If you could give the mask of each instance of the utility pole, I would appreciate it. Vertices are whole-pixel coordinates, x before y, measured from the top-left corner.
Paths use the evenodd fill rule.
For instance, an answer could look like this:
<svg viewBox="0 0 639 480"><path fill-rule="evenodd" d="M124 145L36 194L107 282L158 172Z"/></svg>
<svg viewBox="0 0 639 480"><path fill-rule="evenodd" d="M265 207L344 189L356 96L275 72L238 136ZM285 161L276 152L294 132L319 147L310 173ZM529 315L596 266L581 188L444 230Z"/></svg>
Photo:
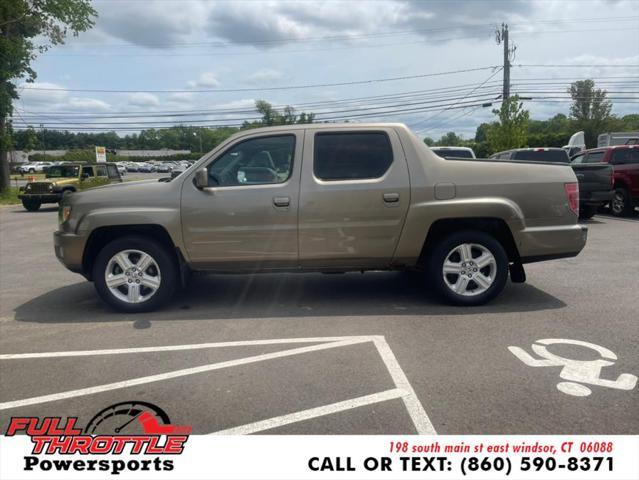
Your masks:
<svg viewBox="0 0 639 480"><path fill-rule="evenodd" d="M46 161L46 143L44 126L45 125L41 124L40 125L42 136L42 148L43 160L41 161Z"/></svg>
<svg viewBox="0 0 639 480"><path fill-rule="evenodd" d="M503 81L502 100L505 101L510 97L510 74L511 60L515 58L513 57L517 46L509 47L509 36L508 25L502 22L501 28L495 30L497 44L503 44Z"/></svg>

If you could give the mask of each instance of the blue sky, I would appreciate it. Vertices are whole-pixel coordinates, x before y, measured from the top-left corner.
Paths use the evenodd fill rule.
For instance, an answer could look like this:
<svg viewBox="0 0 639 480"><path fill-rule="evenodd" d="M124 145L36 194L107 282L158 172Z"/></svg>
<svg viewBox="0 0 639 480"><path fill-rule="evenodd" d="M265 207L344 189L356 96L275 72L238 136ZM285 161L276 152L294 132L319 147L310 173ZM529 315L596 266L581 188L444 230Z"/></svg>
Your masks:
<svg viewBox="0 0 639 480"><path fill-rule="evenodd" d="M259 91L264 88L354 82L410 76L502 65L502 48L495 43L493 29L502 22L508 22L516 48L512 78L515 91L535 90L534 96L560 96L571 80L594 77L614 95L638 99L639 68L622 65L639 65L639 2L596 0L562 1L450 0L446 1L386 0L369 1L151 0L97 0L93 3L99 13L95 28L42 55L34 64L39 77L30 90L22 89L16 108L27 122L55 127L54 122L119 122L123 121L168 122L190 117L154 116L156 112L188 112L194 110L241 109L237 112L198 117L229 123L252 114L243 110L251 108L255 99L293 105L461 86L458 94L420 93L419 101L433 101L425 111L385 113L370 117L365 121L403 121L421 134L436 138L450 129L472 138L477 124L492 118L490 108L462 107L479 92L498 92L501 73L490 69L447 75L350 85ZM527 102L533 118L544 119L558 113L568 113L568 103L535 101ZM616 102L613 113L639 113L639 104ZM349 107L349 111L378 105L375 99ZM116 116L124 112L138 112L143 116L133 120ZM135 92L90 92L72 90L139 90ZM345 110L325 105L316 107L317 111ZM552 81L557 83L528 87L525 83ZM518 65L561 65L557 67L526 67ZM442 102L459 103L447 111ZM219 90L244 89L233 93ZM175 92L148 92L168 89ZM103 129L105 123L92 123Z"/></svg>

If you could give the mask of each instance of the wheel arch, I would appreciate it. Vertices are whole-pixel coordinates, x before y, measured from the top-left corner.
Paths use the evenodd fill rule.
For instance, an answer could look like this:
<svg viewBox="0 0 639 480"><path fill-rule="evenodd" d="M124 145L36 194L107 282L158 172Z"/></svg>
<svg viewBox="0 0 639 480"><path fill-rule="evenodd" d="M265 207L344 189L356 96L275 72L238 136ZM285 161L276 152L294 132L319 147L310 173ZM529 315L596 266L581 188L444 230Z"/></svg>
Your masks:
<svg viewBox="0 0 639 480"><path fill-rule="evenodd" d="M111 241L121 237L134 235L149 238L154 240L166 247L170 254L174 255L179 266L182 262L182 258L178 248L177 248L168 232L163 226L156 224L128 224L126 225L118 225L98 227L92 231L86 243L82 259L82 270L85 276L88 280L92 280L93 265L96 258L101 249Z"/></svg>
<svg viewBox="0 0 639 480"><path fill-rule="evenodd" d="M419 264L423 266L428 258L431 247L447 236L453 233L465 230L477 230L488 234L494 237L503 247L507 254L509 262L520 262L520 255L510 228L506 222L500 218L484 217L470 217L468 218L448 218L436 220L430 227L425 238L419 258Z"/></svg>

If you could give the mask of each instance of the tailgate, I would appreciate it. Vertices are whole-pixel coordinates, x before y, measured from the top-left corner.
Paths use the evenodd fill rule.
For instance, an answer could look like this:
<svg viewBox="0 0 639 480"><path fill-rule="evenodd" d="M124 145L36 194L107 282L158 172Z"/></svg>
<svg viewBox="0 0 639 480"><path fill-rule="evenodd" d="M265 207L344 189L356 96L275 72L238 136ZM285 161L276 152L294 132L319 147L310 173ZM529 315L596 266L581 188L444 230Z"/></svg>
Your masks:
<svg viewBox="0 0 639 480"><path fill-rule="evenodd" d="M575 164L571 165L575 173L579 183L580 192L585 193L599 191L610 191L612 187L613 166L603 163L598 163L596 164Z"/></svg>

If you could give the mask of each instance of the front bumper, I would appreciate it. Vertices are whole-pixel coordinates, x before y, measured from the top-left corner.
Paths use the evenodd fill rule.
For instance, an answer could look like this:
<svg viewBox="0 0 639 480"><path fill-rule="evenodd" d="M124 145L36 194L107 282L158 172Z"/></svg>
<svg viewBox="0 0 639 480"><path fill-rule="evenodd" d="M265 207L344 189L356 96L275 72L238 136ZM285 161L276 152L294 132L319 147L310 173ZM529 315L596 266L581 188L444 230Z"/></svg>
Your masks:
<svg viewBox="0 0 639 480"><path fill-rule="evenodd" d="M573 257L579 254L586 244L588 229L584 226L577 224L576 225L543 227L533 227L527 228L517 234L516 240L522 263L528 263L545 260L570 257Z"/></svg>
<svg viewBox="0 0 639 480"><path fill-rule="evenodd" d="M38 201L41 203L55 203L59 202L62 197L62 193L57 193L53 193L41 194L34 194L22 193L17 196L21 200L29 200Z"/></svg>
<svg viewBox="0 0 639 480"><path fill-rule="evenodd" d="M614 194L614 189L609 191L605 191L585 192L583 196L580 196L580 205L592 205L599 206L604 204L610 201Z"/></svg>
<svg viewBox="0 0 639 480"><path fill-rule="evenodd" d="M74 272L84 274L82 262L86 239L84 236L59 231L53 233L54 247L55 254L59 261L68 269Z"/></svg>

